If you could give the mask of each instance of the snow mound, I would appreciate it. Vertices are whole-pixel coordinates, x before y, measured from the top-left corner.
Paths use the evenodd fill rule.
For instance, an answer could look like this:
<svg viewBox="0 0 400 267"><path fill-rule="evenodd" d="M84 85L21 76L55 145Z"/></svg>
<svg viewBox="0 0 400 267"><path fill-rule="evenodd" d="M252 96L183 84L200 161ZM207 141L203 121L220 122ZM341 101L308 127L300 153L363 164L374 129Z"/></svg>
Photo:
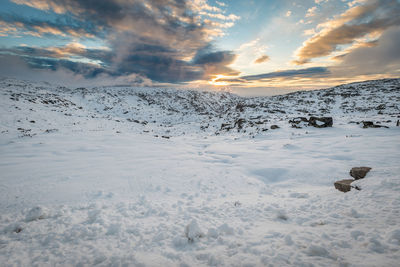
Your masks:
<svg viewBox="0 0 400 267"><path fill-rule="evenodd" d="M49 216L49 212L48 209L45 208L40 206L37 206L28 211L28 212L25 219L26 222L29 222L37 220L41 220L46 218Z"/></svg>
<svg viewBox="0 0 400 267"><path fill-rule="evenodd" d="M192 220L185 228L185 236L188 239L189 243L195 242L196 241L203 237L204 237L204 233L201 230L196 220Z"/></svg>

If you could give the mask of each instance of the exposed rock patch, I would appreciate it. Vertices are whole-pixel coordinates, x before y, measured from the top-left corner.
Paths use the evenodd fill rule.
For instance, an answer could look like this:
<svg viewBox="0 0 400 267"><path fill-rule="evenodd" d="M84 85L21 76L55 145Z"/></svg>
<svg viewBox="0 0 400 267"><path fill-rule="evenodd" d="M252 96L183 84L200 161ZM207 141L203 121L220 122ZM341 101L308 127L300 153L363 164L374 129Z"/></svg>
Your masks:
<svg viewBox="0 0 400 267"><path fill-rule="evenodd" d="M312 126L318 128L332 127L333 125L333 118L331 117L318 117L312 116L308 119L305 117L297 117L290 120L288 122L292 124L292 128L301 128L301 126Z"/></svg>

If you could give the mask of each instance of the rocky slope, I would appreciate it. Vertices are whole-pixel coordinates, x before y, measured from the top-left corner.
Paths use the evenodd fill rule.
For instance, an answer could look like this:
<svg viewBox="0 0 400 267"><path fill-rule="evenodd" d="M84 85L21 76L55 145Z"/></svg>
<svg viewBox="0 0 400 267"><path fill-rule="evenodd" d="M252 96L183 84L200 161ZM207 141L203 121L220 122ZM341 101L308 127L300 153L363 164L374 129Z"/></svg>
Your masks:
<svg viewBox="0 0 400 267"><path fill-rule="evenodd" d="M302 91L280 96L246 98L224 92L202 92L198 91L158 88L137 88L123 87L77 88L56 87L46 83L33 83L4 78L0 83L2 126L1 132L19 130L23 136L30 136L45 132L58 130L57 123L78 130L82 124L90 123L90 119L97 118L99 123L93 126L93 130L100 130L103 123L113 124L116 131L133 131L168 137L189 134L216 135L228 132L238 132L250 135L266 134L272 125L289 126L288 121L296 117L321 116L332 116L335 121L342 120L348 123L358 123L353 117L364 118L388 126L394 126L400 113L400 79L389 79L348 84L327 89L312 91Z"/></svg>

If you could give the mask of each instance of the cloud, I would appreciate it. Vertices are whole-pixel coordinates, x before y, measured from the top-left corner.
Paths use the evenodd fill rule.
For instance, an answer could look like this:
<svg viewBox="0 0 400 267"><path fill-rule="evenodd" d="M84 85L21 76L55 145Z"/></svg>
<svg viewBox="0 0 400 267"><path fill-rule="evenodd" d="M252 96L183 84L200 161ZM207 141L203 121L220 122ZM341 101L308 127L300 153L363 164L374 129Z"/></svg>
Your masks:
<svg viewBox="0 0 400 267"><path fill-rule="evenodd" d="M80 67L86 60L90 63L96 62L96 55L99 68L93 73L106 73L112 76L136 74L160 82L178 83L196 80L208 79L218 74L231 73L239 74L229 66L236 57L231 51L216 51L212 44L214 38L223 34L225 28L232 27L239 17L233 14L228 14L222 9L223 5L216 6L210 5L204 0L186 1L182 0L11 0L15 3L58 14L59 19L55 21L35 21L9 16L8 21L19 22L27 34L40 36L52 35L70 39L72 43L76 38L91 37L101 39L107 44L109 51L98 51L69 46L61 47L34 48L30 51L19 48L15 48L13 52L18 55L29 54L29 61L32 62L34 57L45 56L45 64L29 64L33 67L49 65L50 70L61 63L61 67L74 71L86 77L91 76ZM59 63L53 62L58 58L62 58L63 62ZM69 59L72 63L68 65L65 61ZM69 28L63 23L67 20ZM0 34L8 34L12 29L8 31Z"/></svg>
<svg viewBox="0 0 400 267"><path fill-rule="evenodd" d="M20 56L24 59L35 58L44 58L50 60L54 60L61 59L73 61L78 62L83 62L88 63L92 62L92 64L101 65L105 67L110 64L113 54L112 52L106 49L98 49L88 48L84 46L79 43L70 43L66 45L58 47L47 47L43 48L37 47L30 47L25 45L7 49L0 49L1 54L9 54L13 55Z"/></svg>
<svg viewBox="0 0 400 267"><path fill-rule="evenodd" d="M218 82L230 82L245 83L255 81L265 81L271 79L280 78L284 78L307 77L307 78L314 77L327 77L330 72L327 67L311 67L313 68L297 69L285 70L266 73L254 75L242 76L238 78L222 78L215 81Z"/></svg>
<svg viewBox="0 0 400 267"><path fill-rule="evenodd" d="M303 35L315 35L316 34L315 29L308 29L303 31Z"/></svg>
<svg viewBox="0 0 400 267"><path fill-rule="evenodd" d="M18 29L15 24L5 22L0 20L0 36L7 36L11 34L14 35L18 34Z"/></svg>
<svg viewBox="0 0 400 267"><path fill-rule="evenodd" d="M312 7L308 9L306 14L305 17L310 17L315 16L315 12L317 8L315 5L314 7Z"/></svg>
<svg viewBox="0 0 400 267"><path fill-rule="evenodd" d="M334 19L319 25L317 28L323 29L304 42L303 46L299 48L296 54L298 59L292 62L299 65L310 62L311 59L326 56L337 50L339 46L353 43L358 38L371 34L379 34L391 26L400 24L400 3L396 0L369 0L364 5L352 7L338 17Z"/></svg>
<svg viewBox="0 0 400 267"><path fill-rule="evenodd" d="M58 64L57 68L53 65L51 69L47 68L32 68L23 58L13 55L8 55L0 54L0 76L36 81L46 81L55 84L59 84L71 86L96 86L119 85L151 86L152 82L146 78L136 74L115 76L105 73L100 73L94 77L90 78L86 77L83 75L75 72ZM85 64L84 68L88 68L90 66Z"/></svg>
<svg viewBox="0 0 400 267"><path fill-rule="evenodd" d="M256 60L266 56L268 47L258 38L248 42L244 43L240 45L240 46L235 52L237 56L231 66L234 68L240 69L246 72L253 71L252 68L258 68L257 64Z"/></svg>
<svg viewBox="0 0 400 267"><path fill-rule="evenodd" d="M270 57L268 55L264 55L262 56L261 56L254 61L254 63L258 64L266 62L270 60Z"/></svg>
<svg viewBox="0 0 400 267"><path fill-rule="evenodd" d="M379 39L372 43L367 43L356 47L351 50L337 59L341 61L336 65L330 68L333 75L340 77L351 77L364 75L376 75L383 74L387 76L398 77L400 73L399 65L400 67L400 26L394 26L385 31Z"/></svg>
<svg viewBox="0 0 400 267"><path fill-rule="evenodd" d="M277 86L280 84L298 86L301 84L312 88L324 86L330 86L333 84L338 84L351 81L358 81L388 77L400 77L400 49L400 26L392 26L382 33L378 40L359 42L348 48L344 53L337 56L335 58L337 64L326 67L315 67L300 69L285 70L254 75L241 76L236 78L224 78L218 79L214 82L228 82L237 86L244 85L252 86L254 85Z"/></svg>
<svg viewBox="0 0 400 267"><path fill-rule="evenodd" d="M35 19L28 19L16 16L17 15L9 15L3 14L0 20L0 25L4 28L0 30L0 34L3 33L3 36L13 35L20 36L25 35L29 35L37 37L42 37L48 35L53 35L57 36L64 37L70 36L76 38L95 38L96 35L101 35L99 31L92 26L87 23L77 21L72 24L68 24L60 20L55 22L47 21L42 21Z"/></svg>
<svg viewBox="0 0 400 267"><path fill-rule="evenodd" d="M327 68L323 67L311 67L313 68L300 69L286 70L273 72L262 74L245 76L241 77L243 79L248 81L255 80L262 80L271 78L284 77L301 77L320 76L325 75L329 72Z"/></svg>

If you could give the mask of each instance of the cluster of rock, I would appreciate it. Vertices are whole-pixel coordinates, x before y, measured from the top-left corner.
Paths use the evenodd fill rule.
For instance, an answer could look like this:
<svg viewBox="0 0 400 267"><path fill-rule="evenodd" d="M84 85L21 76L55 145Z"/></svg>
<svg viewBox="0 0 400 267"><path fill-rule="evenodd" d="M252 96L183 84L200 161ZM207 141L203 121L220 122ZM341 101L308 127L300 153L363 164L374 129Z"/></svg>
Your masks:
<svg viewBox="0 0 400 267"><path fill-rule="evenodd" d="M292 126L292 128L302 128L302 126L312 126L318 128L332 127L333 125L333 118L331 117L316 117L312 116L308 119L304 117L302 117L292 118L294 119L289 120L289 122Z"/></svg>
<svg viewBox="0 0 400 267"><path fill-rule="evenodd" d="M356 180L363 179L366 175L371 169L370 167L355 167L350 170L350 175L355 179L346 179L338 181L335 182L334 185L336 189L342 192L347 192L351 190L351 188L358 189L356 190L361 190L361 188L357 186L353 186L350 184Z"/></svg>
<svg viewBox="0 0 400 267"><path fill-rule="evenodd" d="M373 121L362 121L363 125L362 128L389 128L388 126L380 125L376 124L375 125Z"/></svg>

